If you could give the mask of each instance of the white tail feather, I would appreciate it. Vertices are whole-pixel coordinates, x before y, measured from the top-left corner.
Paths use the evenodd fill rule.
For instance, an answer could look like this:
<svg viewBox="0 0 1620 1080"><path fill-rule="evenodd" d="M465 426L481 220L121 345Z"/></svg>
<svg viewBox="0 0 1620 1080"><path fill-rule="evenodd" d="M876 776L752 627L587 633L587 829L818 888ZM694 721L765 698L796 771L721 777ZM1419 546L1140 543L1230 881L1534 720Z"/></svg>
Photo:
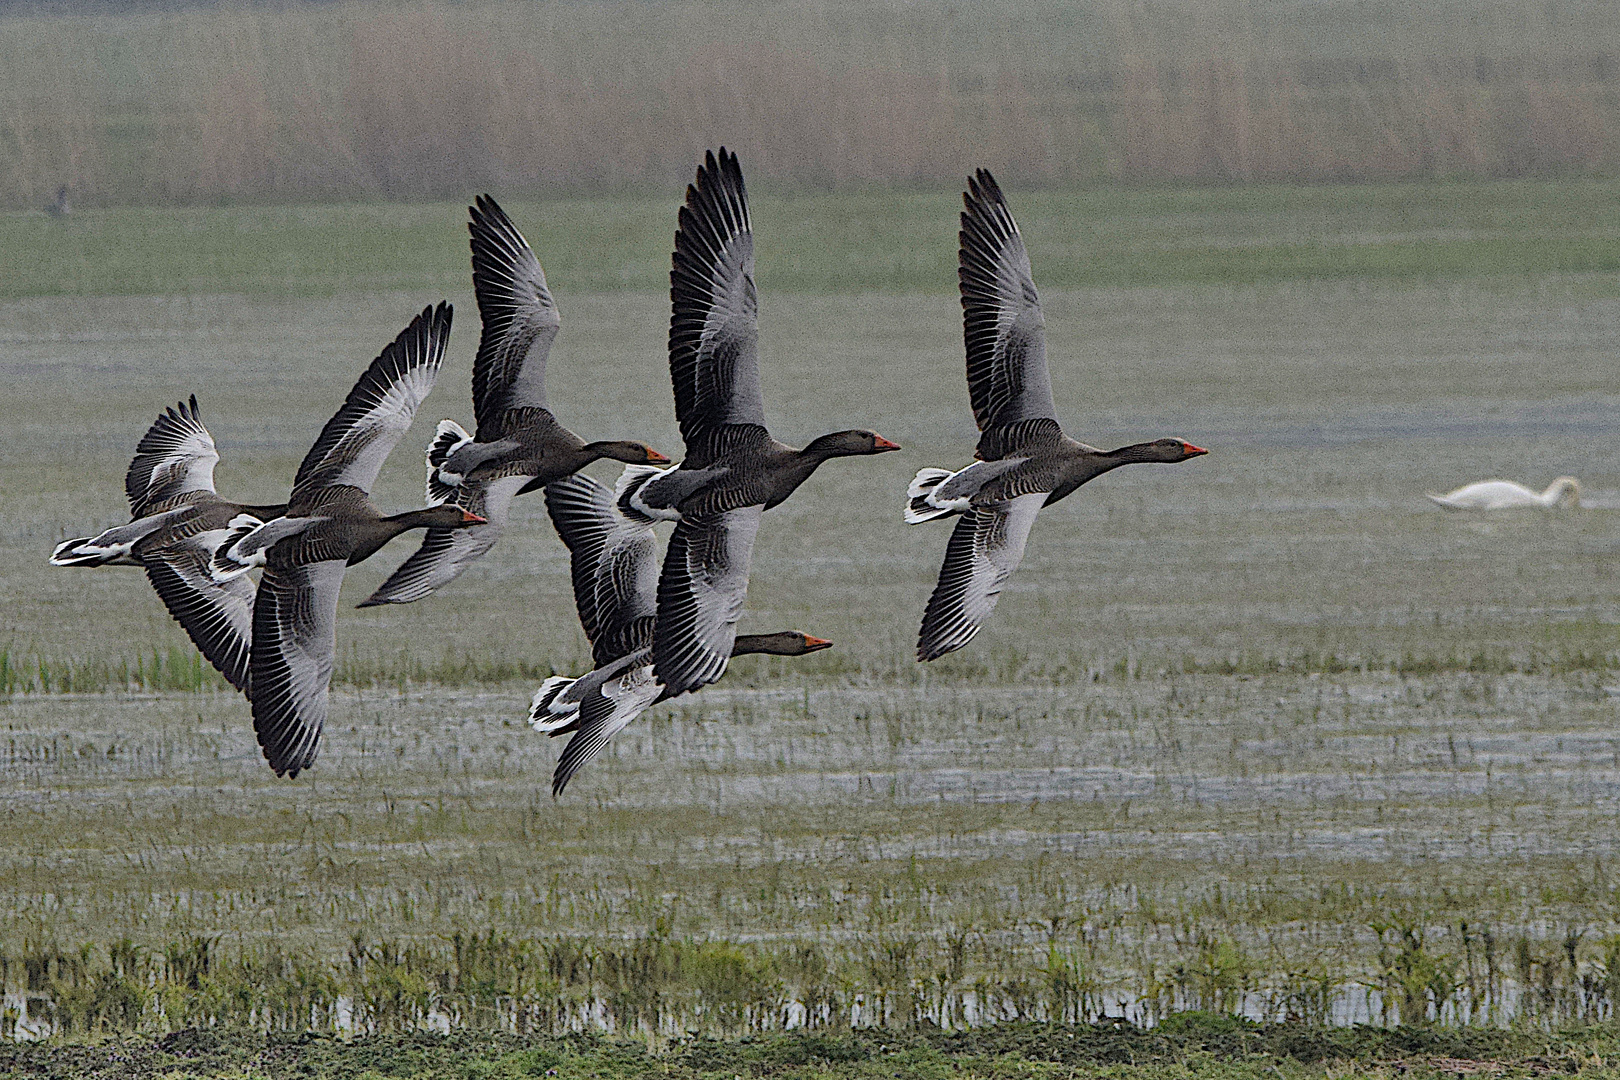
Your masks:
<svg viewBox="0 0 1620 1080"><path fill-rule="evenodd" d="M640 491L649 482L668 470L648 465L626 464L614 487L613 500L619 512L629 519L651 521L680 519L679 511L671 509L657 509L647 506L640 498Z"/></svg>
<svg viewBox="0 0 1620 1080"><path fill-rule="evenodd" d="M452 419L444 419L439 422L433 440L429 443L426 453L426 502L430 505L441 505L449 501L463 479L462 475L444 471L442 466L458 449L474 441L473 436Z"/></svg>
<svg viewBox="0 0 1620 1080"><path fill-rule="evenodd" d="M904 519L906 524L916 524L965 512L971 504L971 497L943 500L936 499L935 493L939 487L956 474L940 468L922 468L916 475L908 488Z"/></svg>
<svg viewBox="0 0 1620 1080"><path fill-rule="evenodd" d="M577 719L578 703L562 700L565 692L577 682L573 677L553 676L545 679L532 697L529 721L535 730L547 734L556 734L558 729L572 723Z"/></svg>

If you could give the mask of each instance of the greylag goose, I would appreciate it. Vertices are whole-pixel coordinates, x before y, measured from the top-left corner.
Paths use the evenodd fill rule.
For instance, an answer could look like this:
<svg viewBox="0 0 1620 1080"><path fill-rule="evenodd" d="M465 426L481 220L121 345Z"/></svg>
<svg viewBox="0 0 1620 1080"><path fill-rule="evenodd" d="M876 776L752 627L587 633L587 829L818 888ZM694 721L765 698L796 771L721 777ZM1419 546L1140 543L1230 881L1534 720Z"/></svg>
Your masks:
<svg viewBox="0 0 1620 1080"><path fill-rule="evenodd" d="M482 523L482 518L450 504L385 517L368 495L389 452L398 443L435 381L451 326L452 308L443 304L423 311L367 369L322 431L297 472L286 515L258 524L244 523L214 558L215 573L228 578L256 565L265 567L253 610L251 659L252 713L263 754L276 774L294 777L313 763L327 710L328 689L335 656L335 624L340 586L347 566L363 561L400 533L416 528L458 528Z"/></svg>
<svg viewBox="0 0 1620 1080"><path fill-rule="evenodd" d="M1581 494L1579 482L1574 477L1560 476L1553 481L1545 491L1539 493L1512 481L1494 480L1472 483L1444 495L1429 494L1427 498L1449 509L1482 510L1525 508L1579 507Z"/></svg>
<svg viewBox="0 0 1620 1080"><path fill-rule="evenodd" d="M781 503L824 462L832 458L876 454L900 448L869 430L847 430L818 437L800 451L775 440L765 427L757 348L757 306L751 226L744 183L737 156L723 148L707 154L681 209L672 262L669 358L677 418L687 452L679 467L665 470L627 466L619 484L618 499L649 518L678 521L661 569L652 652L657 680L679 694L719 679L732 652L736 623L745 597L752 549L762 511Z"/></svg>
<svg viewBox="0 0 1620 1080"><path fill-rule="evenodd" d="M570 780L601 751L608 741L647 708L680 693L655 679L651 653L659 590L652 519L621 507L607 488L585 475L575 475L546 487L546 508L570 553L576 607L593 651L594 670L576 679L556 676L546 680L533 696L530 724L550 736L573 733L557 764L553 780L553 795L560 795ZM799 657L831 646L832 642L794 631L736 636L730 655L757 653Z"/></svg>
<svg viewBox="0 0 1620 1080"><path fill-rule="evenodd" d="M918 472L909 488L905 519L910 524L961 514L950 539L939 578L923 617L917 652L919 661L930 661L967 645L989 616L1007 579L1018 565L1038 510L1070 495L1082 485L1115 467L1138 462L1181 462L1208 452L1176 437L1102 451L1066 437L1057 423L1045 353L1044 323L1023 240L1002 193L991 174L982 168L970 179L961 216L959 278L971 406L981 435L973 464L956 472L928 467Z"/></svg>
<svg viewBox="0 0 1620 1080"><path fill-rule="evenodd" d="M49 561L56 566L134 565L142 567L166 608L206 658L237 690L249 690L249 648L255 587L249 578L217 582L208 571L212 555L231 532L231 522L262 521L283 515L286 505L252 506L223 500L214 490L213 469L220 458L212 436L201 421L196 396L165 411L140 439L124 481L132 520L93 537L69 539L56 547Z"/></svg>
<svg viewBox="0 0 1620 1080"><path fill-rule="evenodd" d="M427 453L427 503L451 503L487 519L487 524L468 529L430 529L419 549L360 606L413 602L448 584L496 543L505 525L511 498L538 489L602 458L637 464L668 464L670 459L639 442L613 440L587 443L559 423L547 407L545 388L547 356L560 327L559 314L536 256L509 216L486 194L469 211L474 288L483 326L473 374L473 395L477 425L476 439L452 420L441 421Z"/></svg>

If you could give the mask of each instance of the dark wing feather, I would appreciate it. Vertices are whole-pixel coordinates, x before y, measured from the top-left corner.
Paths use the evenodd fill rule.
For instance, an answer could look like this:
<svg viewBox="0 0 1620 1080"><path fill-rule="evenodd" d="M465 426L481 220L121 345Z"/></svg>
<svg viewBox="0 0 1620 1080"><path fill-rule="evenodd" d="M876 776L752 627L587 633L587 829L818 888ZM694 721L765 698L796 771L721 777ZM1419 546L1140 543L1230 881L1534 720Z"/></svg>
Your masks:
<svg viewBox="0 0 1620 1080"><path fill-rule="evenodd" d="M965 209L961 216L959 275L970 400L978 427L983 431L1024 420L1056 417L1045 353L1044 323L1023 240L998 185L987 170L979 170L964 195Z"/></svg>
<svg viewBox="0 0 1620 1080"><path fill-rule="evenodd" d="M253 691L251 699L255 729L265 757L276 774L294 777L313 763L327 711L328 690L334 664L336 611L346 560L335 559L286 568L267 567L254 605L250 675Z"/></svg>
<svg viewBox="0 0 1620 1080"><path fill-rule="evenodd" d="M972 508L958 522L950 538L937 584L927 604L919 636L918 659L927 662L961 648L971 641L993 609L1006 581L1019 564L1032 526L1047 494L1038 491L990 506Z"/></svg>
<svg viewBox="0 0 1620 1080"><path fill-rule="evenodd" d="M569 549L576 606L587 637L593 644L593 662L599 668L650 645L658 594L657 543L650 524L628 519L616 509L613 492L588 476L577 474L545 486L546 508L562 540Z"/></svg>
<svg viewBox="0 0 1620 1080"><path fill-rule="evenodd" d="M140 550L141 560L150 582L173 618L180 624L205 658L236 688L248 693L251 630L256 587L245 575L222 583L215 580L208 569L213 552L209 539L222 541L229 530L212 530Z"/></svg>
<svg viewBox="0 0 1620 1080"><path fill-rule="evenodd" d="M342 407L327 423L298 470L290 502L296 503L322 488L345 484L368 492L389 453L409 427L419 406L432 388L442 362L454 312L450 305L442 302L435 308L426 308L370 365L349 393Z"/></svg>
<svg viewBox="0 0 1620 1080"><path fill-rule="evenodd" d="M753 243L745 189L737 156L722 148L718 157L708 152L681 209L671 272L672 313L669 340L669 359L678 423L688 445L704 430L731 423L764 424L757 350L757 297L753 275Z"/></svg>
<svg viewBox="0 0 1620 1080"><path fill-rule="evenodd" d="M126 475L126 493L133 518L145 517L155 507L193 491L214 491L213 470L219 459L214 440L200 420L196 399L193 394L188 401L167 409L141 438Z"/></svg>
<svg viewBox="0 0 1620 1080"><path fill-rule="evenodd" d="M657 612L653 634L653 657L656 677L673 697L718 680L724 672L734 644L737 623L746 594L752 549L763 509L756 505L710 515L685 517L677 524L664 559L657 590Z"/></svg>
<svg viewBox="0 0 1620 1080"><path fill-rule="evenodd" d="M479 197L469 211L474 289L482 321L482 332L473 372L473 400L481 440L498 437L488 430L507 409L519 407L546 408L545 381L547 355L560 327L560 316L546 282L542 267L520 231L496 202L487 195Z"/></svg>

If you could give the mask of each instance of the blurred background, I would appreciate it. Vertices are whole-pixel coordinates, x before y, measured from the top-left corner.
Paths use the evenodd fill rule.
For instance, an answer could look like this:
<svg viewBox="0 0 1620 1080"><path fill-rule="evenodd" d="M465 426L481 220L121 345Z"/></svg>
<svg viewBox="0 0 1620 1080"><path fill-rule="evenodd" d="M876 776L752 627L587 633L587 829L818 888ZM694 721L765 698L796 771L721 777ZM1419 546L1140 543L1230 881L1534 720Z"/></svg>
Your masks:
<svg viewBox="0 0 1620 1080"><path fill-rule="evenodd" d="M688 178L696 152L724 140L736 144L754 177L809 190L956 183L969 159L1018 184L1369 180L1613 173L1620 165L1620 7L1609 0L993 0L795 0L760 3L635 0L519 2L150 3L133 0L0 4L0 206L37 209L63 185L84 205L445 197L488 187L524 192L664 188Z"/></svg>

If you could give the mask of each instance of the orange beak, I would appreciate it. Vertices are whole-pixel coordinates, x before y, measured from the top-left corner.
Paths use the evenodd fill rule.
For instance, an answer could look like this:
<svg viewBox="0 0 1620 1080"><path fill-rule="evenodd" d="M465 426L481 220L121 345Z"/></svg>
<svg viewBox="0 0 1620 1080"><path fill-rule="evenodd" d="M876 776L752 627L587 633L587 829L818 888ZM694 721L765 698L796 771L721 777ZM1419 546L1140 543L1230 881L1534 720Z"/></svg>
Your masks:
<svg viewBox="0 0 1620 1080"><path fill-rule="evenodd" d="M487 523L487 518L474 514L469 511L463 510L462 522L469 524L483 524Z"/></svg>
<svg viewBox="0 0 1620 1080"><path fill-rule="evenodd" d="M1184 457L1190 457L1202 455L1209 453L1209 451L1189 443L1184 443Z"/></svg>
<svg viewBox="0 0 1620 1080"><path fill-rule="evenodd" d="M669 464L672 459L655 450L647 447L647 462L650 464Z"/></svg>
<svg viewBox="0 0 1620 1080"><path fill-rule="evenodd" d="M874 450L879 452L903 449L899 445L880 436L874 436Z"/></svg>
<svg viewBox="0 0 1620 1080"><path fill-rule="evenodd" d="M803 635L806 648L811 651L817 651L830 647L834 644L831 640L819 638L807 634Z"/></svg>

